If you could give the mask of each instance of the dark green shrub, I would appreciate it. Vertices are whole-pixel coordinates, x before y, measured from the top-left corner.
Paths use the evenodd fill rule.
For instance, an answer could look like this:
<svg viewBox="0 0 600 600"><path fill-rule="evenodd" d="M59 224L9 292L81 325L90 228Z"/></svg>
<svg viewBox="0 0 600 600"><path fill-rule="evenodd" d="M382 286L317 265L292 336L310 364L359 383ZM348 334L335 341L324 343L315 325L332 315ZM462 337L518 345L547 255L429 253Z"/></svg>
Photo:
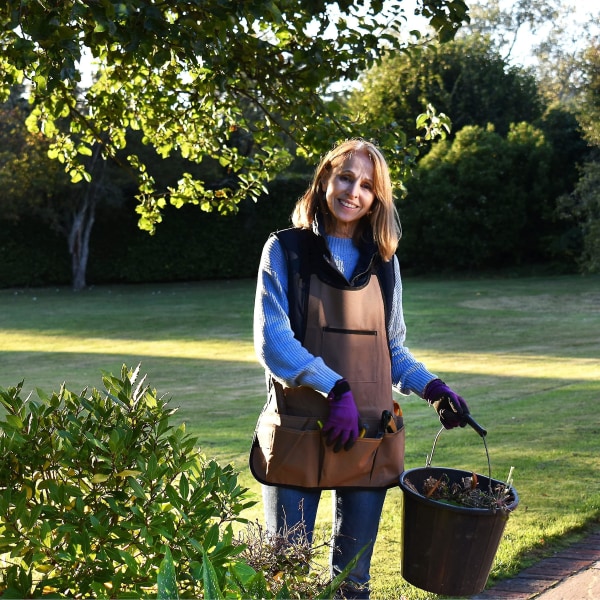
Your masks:
<svg viewBox="0 0 600 600"><path fill-rule="evenodd" d="M573 233L573 243L570 249L573 253L579 265L580 270L585 273L600 273L600 162L590 161L581 168L581 176L574 190L571 194L561 197L559 205L559 211L563 220L571 225Z"/></svg>
<svg viewBox="0 0 600 600"><path fill-rule="evenodd" d="M279 177L269 184L269 192L256 202L248 199L239 204L239 213L228 215L203 212L198 206L186 205L179 209L169 205L165 210L164 220L152 236L139 229L133 203L122 206L100 205L91 238L87 280L90 285L121 283L193 281L215 279L255 278L262 248L270 232L290 226L290 216L296 201L306 188L309 176ZM71 279L71 268L66 239L52 230L38 217L27 217L16 223L4 220L0 214L0 287L68 285Z"/></svg>
<svg viewBox="0 0 600 600"><path fill-rule="evenodd" d="M210 564L221 590L228 586L224 575L241 549L233 544L232 524L245 506L250 506L231 466L223 467L197 453L197 440L185 433L184 426L174 427L168 423L174 411L152 390L124 367L120 378L104 375L105 393L95 389L77 395L63 388L49 397L38 391L40 401L20 398L21 386L0 391L0 400L5 412L0 424L0 551L7 566L0 573L2 597L32 598L50 594L61 597L156 597L157 573L167 549L171 552L179 593L185 597L200 597L204 586L204 573Z"/></svg>
<svg viewBox="0 0 600 600"><path fill-rule="evenodd" d="M418 270L473 270L501 268L547 260L553 210L556 200L550 185L550 149L540 131L525 123L511 126L505 139L491 128L468 126L457 132L455 138L438 143L419 163L416 178L407 183L408 195L399 206L405 236L400 245L400 257L403 264Z"/></svg>
<svg viewBox="0 0 600 600"><path fill-rule="evenodd" d="M33 286L41 286L68 283L70 279L70 262L66 240L34 217L26 216L17 221L0 219L0 287Z"/></svg>

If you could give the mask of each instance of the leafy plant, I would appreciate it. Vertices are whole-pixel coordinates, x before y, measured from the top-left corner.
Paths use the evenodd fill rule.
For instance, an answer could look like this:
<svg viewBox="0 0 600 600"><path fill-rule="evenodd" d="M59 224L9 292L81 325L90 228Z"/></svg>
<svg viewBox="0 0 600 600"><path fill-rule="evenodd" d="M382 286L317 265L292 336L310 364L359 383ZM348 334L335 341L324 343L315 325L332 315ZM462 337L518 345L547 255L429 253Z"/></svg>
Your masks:
<svg viewBox="0 0 600 600"><path fill-rule="evenodd" d="M206 586L206 573L210 571L212 584L224 590L227 586L226 572L243 548L233 544L233 525L242 509L250 506L231 466L222 467L197 452L197 440L186 433L183 425L174 428L168 421L175 411L138 377L138 369L129 372L124 365L120 378L104 374L105 393L94 389L76 395L64 387L50 397L38 390L39 401L21 397L22 384L0 392L0 401L6 413L0 422L0 451L4 459L0 466L0 552L6 565L0 574L2 597L38 597L49 594L61 597L157 597L157 576L164 590L178 589L181 597L198 597Z"/></svg>

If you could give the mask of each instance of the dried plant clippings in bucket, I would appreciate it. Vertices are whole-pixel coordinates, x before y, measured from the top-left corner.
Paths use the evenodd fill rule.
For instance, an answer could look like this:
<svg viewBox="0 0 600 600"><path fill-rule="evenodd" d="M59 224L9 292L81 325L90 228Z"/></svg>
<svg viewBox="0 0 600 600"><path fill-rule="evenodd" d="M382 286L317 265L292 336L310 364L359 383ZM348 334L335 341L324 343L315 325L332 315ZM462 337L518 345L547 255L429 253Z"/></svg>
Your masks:
<svg viewBox="0 0 600 600"><path fill-rule="evenodd" d="M473 508L485 509L494 511L499 510L510 511L508 507L512 501L510 489L512 485L514 467L511 467L506 483L498 483L492 488L480 489L477 474L473 472L470 476L463 477L459 483L451 483L449 478L444 472L439 478L429 477L423 481L422 489L418 489L407 477L404 482L411 490L424 497L450 505Z"/></svg>

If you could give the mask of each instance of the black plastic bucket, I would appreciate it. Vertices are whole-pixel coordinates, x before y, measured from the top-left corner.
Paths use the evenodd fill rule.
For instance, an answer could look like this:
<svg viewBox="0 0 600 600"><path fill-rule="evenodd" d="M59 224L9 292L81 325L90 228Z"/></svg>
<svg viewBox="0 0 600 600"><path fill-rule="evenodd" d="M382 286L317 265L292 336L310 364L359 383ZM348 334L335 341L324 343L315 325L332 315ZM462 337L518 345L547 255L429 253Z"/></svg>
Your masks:
<svg viewBox="0 0 600 600"><path fill-rule="evenodd" d="M428 467L406 470L400 477L404 508L403 529L402 574L405 580L417 587L434 593L452 596L468 596L479 593L484 589L510 512L517 507L519 499L513 487L508 488L506 508L496 510L455 506L430 499L416 492L406 485L407 478L419 491L427 478L432 477L438 479L445 473L451 483L460 483L464 477L472 476L472 472L440 467ZM503 484L499 481L477 474L479 489L488 489L491 481L492 487Z"/></svg>

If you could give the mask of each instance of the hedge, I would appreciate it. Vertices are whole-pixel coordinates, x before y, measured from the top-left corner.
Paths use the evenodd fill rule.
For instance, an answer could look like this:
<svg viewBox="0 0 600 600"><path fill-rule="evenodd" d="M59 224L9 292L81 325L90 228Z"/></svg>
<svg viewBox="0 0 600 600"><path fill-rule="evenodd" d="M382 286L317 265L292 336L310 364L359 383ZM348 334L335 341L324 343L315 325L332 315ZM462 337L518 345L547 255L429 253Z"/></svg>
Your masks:
<svg viewBox="0 0 600 600"><path fill-rule="evenodd" d="M290 226L290 215L296 201L306 189L307 179L302 176L276 179L269 185L269 194L264 196L256 203L250 200L241 203L237 214L226 216L201 211L197 206L187 205L179 209L168 207L154 236L142 231L137 226L134 200L122 207L99 207L91 239L87 275L87 285L117 283L166 282L252 277L256 275L262 248L269 232ZM71 270L66 238L49 229L40 219L31 216L16 223L0 219L0 288L27 286L69 285L71 281Z"/></svg>

